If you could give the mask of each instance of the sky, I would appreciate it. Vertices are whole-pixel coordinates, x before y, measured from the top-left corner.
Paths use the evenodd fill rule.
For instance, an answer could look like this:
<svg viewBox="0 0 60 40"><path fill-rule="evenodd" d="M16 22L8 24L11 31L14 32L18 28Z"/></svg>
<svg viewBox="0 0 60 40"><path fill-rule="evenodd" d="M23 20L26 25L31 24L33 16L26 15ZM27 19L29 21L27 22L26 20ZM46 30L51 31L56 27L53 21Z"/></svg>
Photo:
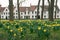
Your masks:
<svg viewBox="0 0 60 40"><path fill-rule="evenodd" d="M21 1L19 2L22 2L20 5L22 4L22 6L25 6L36 5L38 4L38 0L26 0L23 2L22 1L24 0ZM9 0L0 0L0 4L4 7L6 7L10 4L9 3L8 4ZM16 5L17 3L16 4L17 0L13 0L13 4ZM60 0L58 0L58 6L60 9ZM45 0L45 6L47 4L48 5L47 1Z"/></svg>

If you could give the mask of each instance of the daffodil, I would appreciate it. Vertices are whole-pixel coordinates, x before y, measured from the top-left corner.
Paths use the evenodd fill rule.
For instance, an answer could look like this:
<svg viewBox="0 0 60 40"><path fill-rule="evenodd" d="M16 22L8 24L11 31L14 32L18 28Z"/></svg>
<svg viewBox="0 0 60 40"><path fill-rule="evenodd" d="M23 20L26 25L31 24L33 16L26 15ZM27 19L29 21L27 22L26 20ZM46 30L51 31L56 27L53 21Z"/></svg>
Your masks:
<svg viewBox="0 0 60 40"><path fill-rule="evenodd" d="M16 35L17 34L14 34L14 38Z"/></svg>
<svg viewBox="0 0 60 40"><path fill-rule="evenodd" d="M45 29L42 31L46 32L48 30Z"/></svg>
<svg viewBox="0 0 60 40"><path fill-rule="evenodd" d="M22 27L19 29L24 29Z"/></svg>
<svg viewBox="0 0 60 40"><path fill-rule="evenodd" d="M41 27L38 27L38 30L41 30Z"/></svg>
<svg viewBox="0 0 60 40"><path fill-rule="evenodd" d="M44 25L47 26L47 24Z"/></svg>
<svg viewBox="0 0 60 40"><path fill-rule="evenodd" d="M10 30L10 32L13 32L13 30Z"/></svg>
<svg viewBox="0 0 60 40"><path fill-rule="evenodd" d="M22 26L21 28L16 29L21 32L23 31L23 30Z"/></svg>

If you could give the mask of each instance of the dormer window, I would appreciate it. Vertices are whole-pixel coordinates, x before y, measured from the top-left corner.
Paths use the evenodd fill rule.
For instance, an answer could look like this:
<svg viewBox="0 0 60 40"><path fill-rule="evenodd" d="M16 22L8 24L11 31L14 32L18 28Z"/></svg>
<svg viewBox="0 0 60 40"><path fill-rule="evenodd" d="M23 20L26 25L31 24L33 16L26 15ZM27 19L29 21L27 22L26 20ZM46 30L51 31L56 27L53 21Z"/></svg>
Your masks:
<svg viewBox="0 0 60 40"><path fill-rule="evenodd" d="M6 10L7 12L7 9Z"/></svg>

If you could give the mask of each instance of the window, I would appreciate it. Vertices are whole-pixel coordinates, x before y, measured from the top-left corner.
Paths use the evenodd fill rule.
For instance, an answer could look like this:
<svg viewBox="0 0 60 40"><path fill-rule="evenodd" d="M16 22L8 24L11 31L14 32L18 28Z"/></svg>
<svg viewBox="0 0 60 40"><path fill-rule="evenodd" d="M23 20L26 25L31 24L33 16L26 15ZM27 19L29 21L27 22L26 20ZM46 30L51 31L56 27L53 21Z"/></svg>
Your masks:
<svg viewBox="0 0 60 40"><path fill-rule="evenodd" d="M18 12L17 9L16 12Z"/></svg>
<svg viewBox="0 0 60 40"><path fill-rule="evenodd" d="M5 16L5 13L4 14Z"/></svg>
<svg viewBox="0 0 60 40"><path fill-rule="evenodd" d="M44 15L44 18L46 18L46 15Z"/></svg>
<svg viewBox="0 0 60 40"><path fill-rule="evenodd" d="M24 16L24 19L29 19L31 17L29 16Z"/></svg>
<svg viewBox="0 0 60 40"><path fill-rule="evenodd" d="M20 14L23 15L23 13Z"/></svg>
<svg viewBox="0 0 60 40"><path fill-rule="evenodd" d="M40 15L39 15L37 16L35 17L39 19L40 19Z"/></svg>
<svg viewBox="0 0 60 40"><path fill-rule="evenodd" d="M26 12L25 13L26 15Z"/></svg>
<svg viewBox="0 0 60 40"><path fill-rule="evenodd" d="M2 18L4 17L3 15Z"/></svg>
<svg viewBox="0 0 60 40"><path fill-rule="evenodd" d="M59 17L59 15L56 16Z"/></svg>
<svg viewBox="0 0 60 40"><path fill-rule="evenodd" d="M16 15L18 14L17 12Z"/></svg>
<svg viewBox="0 0 60 40"><path fill-rule="evenodd" d="M35 11L35 15L37 12L38 11Z"/></svg>
<svg viewBox="0 0 60 40"><path fill-rule="evenodd" d="M5 19L8 19L8 16L5 16Z"/></svg>
<svg viewBox="0 0 60 40"><path fill-rule="evenodd" d="M32 13L33 15L33 10Z"/></svg>
<svg viewBox="0 0 60 40"><path fill-rule="evenodd" d="M7 12L7 9L6 10Z"/></svg>
<svg viewBox="0 0 60 40"><path fill-rule="evenodd" d="M33 15L32 17L34 17Z"/></svg>
<svg viewBox="0 0 60 40"><path fill-rule="evenodd" d="M34 18L34 16L31 17Z"/></svg>
<svg viewBox="0 0 60 40"><path fill-rule="evenodd" d="M37 16L34 17L37 18Z"/></svg>
<svg viewBox="0 0 60 40"><path fill-rule="evenodd" d="M28 15L30 13L28 10Z"/></svg>
<svg viewBox="0 0 60 40"><path fill-rule="evenodd" d="M15 17L18 18L18 16Z"/></svg>

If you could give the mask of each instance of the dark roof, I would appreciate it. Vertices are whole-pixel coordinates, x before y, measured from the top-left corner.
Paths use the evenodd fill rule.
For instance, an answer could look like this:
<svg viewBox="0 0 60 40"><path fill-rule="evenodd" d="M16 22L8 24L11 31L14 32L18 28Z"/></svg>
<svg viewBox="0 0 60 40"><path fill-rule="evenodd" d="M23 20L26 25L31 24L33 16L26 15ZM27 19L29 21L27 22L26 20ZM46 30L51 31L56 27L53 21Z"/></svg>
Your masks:
<svg viewBox="0 0 60 40"><path fill-rule="evenodd" d="M25 10L27 9L29 11L34 11L36 8L36 6L32 6L30 7L20 7L20 11L23 12L27 11Z"/></svg>
<svg viewBox="0 0 60 40"><path fill-rule="evenodd" d="M28 11L33 11L38 7L36 5L32 5L29 7L21 7L18 9L22 12L26 12L26 8ZM0 5L0 12L3 12L6 7L1 7ZM44 7L44 11L48 11L48 6L46 4ZM57 7L58 12L59 10L58 6L54 6ZM15 9L17 7L12 8ZM41 8L43 7L41 6L40 6Z"/></svg>
<svg viewBox="0 0 60 40"><path fill-rule="evenodd" d="M0 12L3 12L5 8L6 7L0 7Z"/></svg>

